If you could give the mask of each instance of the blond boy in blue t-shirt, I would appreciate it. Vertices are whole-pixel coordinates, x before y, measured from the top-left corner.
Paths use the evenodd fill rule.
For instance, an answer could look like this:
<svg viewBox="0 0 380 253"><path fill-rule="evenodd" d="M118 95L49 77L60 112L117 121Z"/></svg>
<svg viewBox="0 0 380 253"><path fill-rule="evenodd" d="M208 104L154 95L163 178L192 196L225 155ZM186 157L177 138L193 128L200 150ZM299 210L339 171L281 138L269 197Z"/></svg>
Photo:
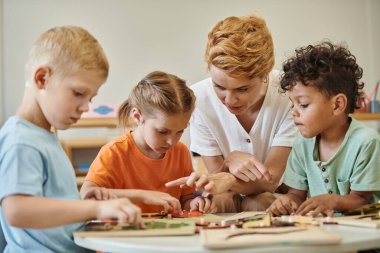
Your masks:
<svg viewBox="0 0 380 253"><path fill-rule="evenodd" d="M296 55L286 61L283 67L284 73L281 83L282 90L288 93L289 97L293 104L291 113L298 128L303 137L296 141L289 157L285 173L284 182L289 188L287 194L279 196L266 211L276 215L289 214L293 213L303 215L310 213L314 216L320 214L331 216L334 211L344 211L352 209L364 204L376 202L380 196L380 139L378 134L373 130L359 123L349 115L354 110L364 84L360 81L362 75L362 69L357 65L355 57L344 47L335 45L328 42L324 42L314 46L310 45L296 50ZM306 198L309 192L311 198Z"/></svg>
<svg viewBox="0 0 380 253"><path fill-rule="evenodd" d="M107 78L109 66L107 59L98 41L87 31L79 27L65 26L51 29L41 35L32 47L25 74L26 82L24 97L15 116L9 118L0 130L0 201L1 205L0 220L7 244L4 252L79 252L86 251L73 243L72 233L80 226L82 221L96 218L100 219L117 218L132 223L141 223L140 209L125 198L106 201L81 200L76 187L73 169L55 134L50 131L51 127L58 129L67 129L81 117L82 113L88 111L90 102Z"/></svg>

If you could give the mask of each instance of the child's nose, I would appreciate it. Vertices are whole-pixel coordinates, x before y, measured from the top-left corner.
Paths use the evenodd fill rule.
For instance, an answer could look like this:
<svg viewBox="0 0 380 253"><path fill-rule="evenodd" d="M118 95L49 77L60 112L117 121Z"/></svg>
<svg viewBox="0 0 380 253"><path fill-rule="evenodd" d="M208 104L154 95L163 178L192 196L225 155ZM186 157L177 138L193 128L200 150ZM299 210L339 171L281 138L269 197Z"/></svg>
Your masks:
<svg viewBox="0 0 380 253"><path fill-rule="evenodd" d="M166 143L171 146L175 144L176 140L175 141L175 137L171 137L167 139Z"/></svg>
<svg viewBox="0 0 380 253"><path fill-rule="evenodd" d="M298 116L298 113L296 109L294 108L293 107L290 111L290 112L293 117Z"/></svg>
<svg viewBox="0 0 380 253"><path fill-rule="evenodd" d="M85 103L81 103L79 107L79 111L84 112L88 112L89 110L89 103L87 102L83 102Z"/></svg>

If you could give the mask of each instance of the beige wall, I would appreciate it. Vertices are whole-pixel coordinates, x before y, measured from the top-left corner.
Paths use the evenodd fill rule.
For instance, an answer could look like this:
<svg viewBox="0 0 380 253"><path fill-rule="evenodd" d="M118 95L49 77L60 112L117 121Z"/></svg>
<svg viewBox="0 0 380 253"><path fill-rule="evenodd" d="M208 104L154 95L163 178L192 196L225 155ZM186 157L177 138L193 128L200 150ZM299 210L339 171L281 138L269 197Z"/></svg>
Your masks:
<svg viewBox="0 0 380 253"><path fill-rule="evenodd" d="M4 107L5 107L3 103L3 85L4 87L3 71L4 67L3 62L3 21L3 0L0 0L0 126L2 125L4 116L3 118Z"/></svg>
<svg viewBox="0 0 380 253"><path fill-rule="evenodd" d="M368 70L371 76L370 81L372 81L372 84L375 84L375 82L380 81L380 0L371 0L367 7L369 8L369 26L371 31L369 40L371 49L370 52L370 67ZM377 98L380 98L379 94Z"/></svg>
<svg viewBox="0 0 380 253"><path fill-rule="evenodd" d="M3 62L3 74L0 78L3 82L2 102L3 120L14 113L21 99L24 85L23 70L29 48L40 33L53 26L70 24L84 26L97 37L103 46L110 60L111 68L109 79L94 102L122 102L136 82L149 72L155 70L169 71L184 78L191 84L207 76L206 67L203 60L203 53L206 41L207 32L215 22L227 16L254 13L264 16L273 35L276 54L276 67L279 68L285 57L293 52L296 47L319 41L328 38L335 42L345 41L356 56L360 65L364 68L364 80L368 85L367 89L380 78L380 34L380 0L323 0L315 1L293 0L154 0L38 0L3 0L3 5L1 9L3 42L0 46L3 50L0 58Z"/></svg>

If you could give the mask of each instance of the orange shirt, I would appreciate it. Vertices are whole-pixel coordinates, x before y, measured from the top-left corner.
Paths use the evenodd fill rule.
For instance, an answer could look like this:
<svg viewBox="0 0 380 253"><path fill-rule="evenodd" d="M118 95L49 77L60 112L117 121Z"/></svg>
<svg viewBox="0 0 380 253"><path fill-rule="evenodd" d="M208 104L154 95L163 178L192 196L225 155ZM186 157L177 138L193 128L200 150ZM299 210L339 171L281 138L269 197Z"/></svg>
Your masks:
<svg viewBox="0 0 380 253"><path fill-rule="evenodd" d="M187 147L182 143L178 142L168 150L163 158L158 160L152 159L146 156L140 151L132 137L131 132L119 137L102 147L99 153L92 164L88 173L85 179L102 187L116 189L140 189L165 192L178 199L182 196L194 193L194 188L184 188L174 187L166 188L165 183L178 178L190 175L193 171L191 156ZM164 209L160 206L150 206L140 203L138 203L144 213L149 212L159 212Z"/></svg>

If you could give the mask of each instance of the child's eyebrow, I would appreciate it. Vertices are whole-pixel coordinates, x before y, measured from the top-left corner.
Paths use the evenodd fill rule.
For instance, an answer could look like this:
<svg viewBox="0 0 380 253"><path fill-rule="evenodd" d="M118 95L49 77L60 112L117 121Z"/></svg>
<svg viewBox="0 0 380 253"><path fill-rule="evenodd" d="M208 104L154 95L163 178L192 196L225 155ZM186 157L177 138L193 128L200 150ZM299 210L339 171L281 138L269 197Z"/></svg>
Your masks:
<svg viewBox="0 0 380 253"><path fill-rule="evenodd" d="M296 98L308 98L311 96L304 94L299 95L293 96Z"/></svg>

